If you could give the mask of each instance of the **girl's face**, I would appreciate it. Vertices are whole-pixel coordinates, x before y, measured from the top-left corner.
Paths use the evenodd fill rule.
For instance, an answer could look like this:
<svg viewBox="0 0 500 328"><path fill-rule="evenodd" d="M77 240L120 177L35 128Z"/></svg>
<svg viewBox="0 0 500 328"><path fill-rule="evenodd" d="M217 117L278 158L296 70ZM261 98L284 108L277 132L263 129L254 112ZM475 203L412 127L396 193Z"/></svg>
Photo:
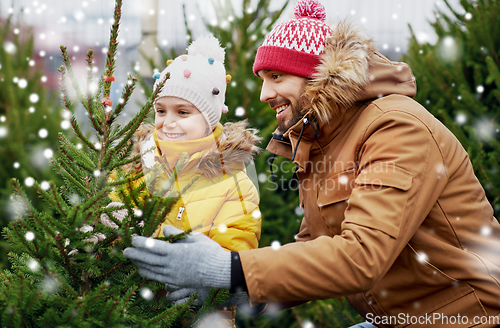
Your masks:
<svg viewBox="0 0 500 328"><path fill-rule="evenodd" d="M155 127L157 131L158 138L165 141L188 141L202 138L208 135L210 130L204 117L198 109L188 101L175 97L170 96L157 99L155 106Z"/></svg>

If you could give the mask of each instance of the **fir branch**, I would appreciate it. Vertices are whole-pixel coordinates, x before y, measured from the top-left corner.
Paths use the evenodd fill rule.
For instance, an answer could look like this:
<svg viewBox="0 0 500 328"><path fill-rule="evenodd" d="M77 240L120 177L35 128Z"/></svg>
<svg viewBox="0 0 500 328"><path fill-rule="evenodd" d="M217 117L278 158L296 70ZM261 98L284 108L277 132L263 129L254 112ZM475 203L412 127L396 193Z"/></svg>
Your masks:
<svg viewBox="0 0 500 328"><path fill-rule="evenodd" d="M107 190L101 190L98 194L89 200L90 201L92 201L82 210L85 212L91 208L93 206L100 200L108 194Z"/></svg>
<svg viewBox="0 0 500 328"><path fill-rule="evenodd" d="M29 252L25 252L27 253L33 257L38 258L38 256L36 256L27 244L26 245L25 238L22 238L16 226L13 230L17 235L17 240L21 242L22 244ZM14 239L7 231L7 236L11 241L12 244L15 245Z"/></svg>
<svg viewBox="0 0 500 328"><path fill-rule="evenodd" d="M83 141L90 149L90 150L97 151L97 150L93 144L85 137L80 128L74 115L72 115L70 122L74 131L79 139Z"/></svg>
<svg viewBox="0 0 500 328"><path fill-rule="evenodd" d="M113 76L113 74L115 67L115 58L118 44L117 40L119 27L120 23L121 15L122 0L116 0L114 15L114 19L113 24L111 30L111 34L108 48L106 64L106 70L104 74L109 77ZM104 89L103 93L104 97L109 97L110 93L111 85L112 81L105 81L104 84Z"/></svg>
<svg viewBox="0 0 500 328"><path fill-rule="evenodd" d="M79 86L78 82L73 69L72 66L71 61L67 53L67 47L66 47L62 45L60 47L61 52L61 56L66 67L67 72L69 73L70 79L71 82L78 100L83 104L85 104L84 98Z"/></svg>
<svg viewBox="0 0 500 328"><path fill-rule="evenodd" d="M94 164L94 162L89 158L85 152L80 151L66 138L64 134L60 133L59 135L60 141L63 147L67 148L71 153L77 156L78 156L78 162L80 162L84 161L86 166L91 168Z"/></svg>
<svg viewBox="0 0 500 328"><path fill-rule="evenodd" d="M495 186L490 179L488 174L486 172L481 162L479 162L479 168L481 172L484 176L488 182L491 186L495 193L496 193L497 197L496 199L500 198L500 194L498 190L495 187ZM494 206L496 201L493 201L491 205Z"/></svg>
<svg viewBox="0 0 500 328"><path fill-rule="evenodd" d="M55 191L54 187L52 183L50 183L50 188L52 192L52 195L48 192L40 188L40 185L37 181L35 184L35 188L39 194L41 194L50 205L59 210L59 213L65 216L66 214L62 208L60 204L60 200L62 201L62 199L60 199L59 201L58 195Z"/></svg>
<svg viewBox="0 0 500 328"><path fill-rule="evenodd" d="M114 165L109 169L111 172L115 169L119 167L124 166L130 163L132 163L136 161L141 158L141 154L139 154L131 158L126 159L117 163Z"/></svg>
<svg viewBox="0 0 500 328"><path fill-rule="evenodd" d="M130 76L129 75L127 85L122 93L122 99L115 108L110 114L110 119L108 122L109 125L114 119L120 115L123 110L125 105L127 104L132 93L135 88L137 82L137 78Z"/></svg>
<svg viewBox="0 0 500 328"><path fill-rule="evenodd" d="M500 89L500 72L498 67L495 62L491 56L487 56L486 58L486 62L490 72L494 78L495 83L498 89Z"/></svg>
<svg viewBox="0 0 500 328"><path fill-rule="evenodd" d="M24 193L21 190L18 184L17 180L13 179L13 184L24 206L34 220L52 236L53 235L51 230L46 227L34 212L32 208L29 203L26 202ZM57 226L52 221L47 218L47 221L53 226Z"/></svg>
<svg viewBox="0 0 500 328"><path fill-rule="evenodd" d="M78 296L78 294L63 282L59 277L55 271L50 272L58 281L63 288L70 294L75 298L79 297Z"/></svg>
<svg viewBox="0 0 500 328"><path fill-rule="evenodd" d="M89 49L86 56L87 68L87 91L86 95L87 107L89 113L89 117L93 127L99 134L103 134L103 132L100 125L98 121L96 121L93 114L92 105L93 96L91 96L90 92L91 84L93 80L92 68L93 60L93 50Z"/></svg>
<svg viewBox="0 0 500 328"><path fill-rule="evenodd" d="M117 270L121 268L125 265L125 262L120 262L119 264L113 267L108 271L100 275L95 277L90 277L93 279L97 280L107 276Z"/></svg>
<svg viewBox="0 0 500 328"><path fill-rule="evenodd" d="M74 166L73 167L72 162L68 162L68 161L61 157L55 160L67 173L67 177L71 176L76 182L76 177L82 176L83 172L76 169L78 169L78 166Z"/></svg>
<svg viewBox="0 0 500 328"><path fill-rule="evenodd" d="M122 180L114 181L109 183L110 186L120 186L126 184L127 184L130 182L138 180L144 176L144 173L142 172L140 173L124 179Z"/></svg>
<svg viewBox="0 0 500 328"><path fill-rule="evenodd" d="M56 169L60 172L61 175L72 183L78 188L82 189L86 194L90 194L90 191L80 182L75 178L58 162L51 159L51 162Z"/></svg>
<svg viewBox="0 0 500 328"><path fill-rule="evenodd" d="M195 299L194 298L187 304L181 304L179 305L169 312L166 313L156 319L156 320L152 322L147 326L150 326L163 320L173 314L177 314L177 310L178 311L183 307L185 307L184 311L178 316L176 317L178 318L183 316L187 310L193 303Z"/></svg>
<svg viewBox="0 0 500 328"><path fill-rule="evenodd" d="M65 149L61 147L60 150L61 153L66 156L66 157L69 161L70 162L74 163L80 167L81 168L90 173L94 173L94 169L86 166L79 161L75 160L72 156L69 155Z"/></svg>
<svg viewBox="0 0 500 328"><path fill-rule="evenodd" d="M72 269L71 271L71 261L68 254L66 250L65 241L63 241L63 239L60 235L56 235L55 239L58 245L57 248L59 252L63 259L63 264L69 274L73 280L74 281L78 281L78 279L74 274Z"/></svg>
<svg viewBox="0 0 500 328"><path fill-rule="evenodd" d="M65 67L64 66L60 66L58 70L60 74L59 81L59 86L61 93L61 99L64 105L67 110L74 114L74 111L72 107L72 103L71 101L67 90L68 90L66 83L66 78L67 72Z"/></svg>
<svg viewBox="0 0 500 328"><path fill-rule="evenodd" d="M109 311L108 315L106 319L105 325L108 326L108 323L113 311L116 307L116 306L118 303L118 301L115 301L113 304L113 305Z"/></svg>

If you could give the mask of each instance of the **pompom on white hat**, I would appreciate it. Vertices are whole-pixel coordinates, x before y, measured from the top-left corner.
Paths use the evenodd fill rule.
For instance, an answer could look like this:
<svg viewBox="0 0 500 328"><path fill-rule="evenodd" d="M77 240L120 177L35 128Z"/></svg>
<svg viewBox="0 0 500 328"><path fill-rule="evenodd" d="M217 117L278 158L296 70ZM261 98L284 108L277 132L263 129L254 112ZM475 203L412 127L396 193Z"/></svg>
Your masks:
<svg viewBox="0 0 500 328"><path fill-rule="evenodd" d="M218 39L210 35L206 35L198 38L189 45L187 55L182 55L176 58L160 73L156 73L153 77L157 79L154 85L155 91L160 81L164 80L167 73L170 73L170 77L166 82L161 92L158 97L171 96L183 99L194 105L202 114L210 127L213 128L219 123L222 113L228 112L225 103L226 81L226 71L224 67L224 58L225 52Z"/></svg>

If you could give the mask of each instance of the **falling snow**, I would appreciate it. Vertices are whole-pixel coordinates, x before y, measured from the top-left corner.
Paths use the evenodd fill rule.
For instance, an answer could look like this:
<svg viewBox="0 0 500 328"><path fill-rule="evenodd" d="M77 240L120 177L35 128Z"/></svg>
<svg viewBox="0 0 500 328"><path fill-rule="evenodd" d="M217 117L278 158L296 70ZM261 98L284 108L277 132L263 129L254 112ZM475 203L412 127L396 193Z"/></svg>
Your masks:
<svg viewBox="0 0 500 328"><path fill-rule="evenodd" d="M48 131L44 128L43 128L39 130L38 133L39 137L43 139L44 137L45 139L48 135Z"/></svg>
<svg viewBox="0 0 500 328"><path fill-rule="evenodd" d="M26 183L24 184L28 187L30 187L34 185L35 180L31 177L27 177L24 182Z"/></svg>
<svg viewBox="0 0 500 328"><path fill-rule="evenodd" d="M252 217L255 219L260 219L261 217L261 211L257 209L252 212Z"/></svg>
<svg viewBox="0 0 500 328"><path fill-rule="evenodd" d="M27 265L30 270L35 272L39 270L40 269L40 265L39 264L36 260L32 259L31 259L27 261Z"/></svg>
<svg viewBox="0 0 500 328"><path fill-rule="evenodd" d="M26 80L24 79L20 79L18 83L18 86L23 89L24 87L25 89L28 84Z"/></svg>
<svg viewBox="0 0 500 328"><path fill-rule="evenodd" d="M427 262L429 259L427 255L423 252L418 252L417 255L417 260L421 263Z"/></svg>
<svg viewBox="0 0 500 328"><path fill-rule="evenodd" d="M54 154L52 149L48 148L46 148L43 153L45 158L49 159L53 157L53 153Z"/></svg>
<svg viewBox="0 0 500 328"><path fill-rule="evenodd" d="M25 237L28 242L29 241L33 241L35 238L35 234L33 232L29 231L25 234Z"/></svg>
<svg viewBox="0 0 500 328"><path fill-rule="evenodd" d="M456 115L455 120L458 124L462 125L466 123L467 121L467 116L465 114L461 113Z"/></svg>
<svg viewBox="0 0 500 328"><path fill-rule="evenodd" d="M43 190L47 190L51 187L50 186L49 182L45 181L42 181L40 185Z"/></svg>
<svg viewBox="0 0 500 328"><path fill-rule="evenodd" d="M152 300L154 295L150 289L146 287L142 287L140 290L140 294L142 298L143 298L147 301L151 301Z"/></svg>
<svg viewBox="0 0 500 328"><path fill-rule="evenodd" d="M302 216L304 213L303 208L301 206L297 206L294 211L297 216Z"/></svg>
<svg viewBox="0 0 500 328"><path fill-rule="evenodd" d="M235 109L235 116L237 117L241 117L245 115L245 110L244 108L240 106Z"/></svg>
<svg viewBox="0 0 500 328"><path fill-rule="evenodd" d="M490 236L492 232L492 230L490 226L485 226L483 227L482 227L480 231L481 235L486 236Z"/></svg>
<svg viewBox="0 0 500 328"><path fill-rule="evenodd" d="M271 248L274 250L279 250L281 246L281 243L278 241L273 241L271 244Z"/></svg>
<svg viewBox="0 0 500 328"><path fill-rule="evenodd" d="M148 248L153 248L155 245L154 239L150 238L148 238L145 243L145 246Z"/></svg>
<svg viewBox="0 0 500 328"><path fill-rule="evenodd" d="M38 102L39 98L38 94L34 93L30 95L29 98L30 102L34 103Z"/></svg>

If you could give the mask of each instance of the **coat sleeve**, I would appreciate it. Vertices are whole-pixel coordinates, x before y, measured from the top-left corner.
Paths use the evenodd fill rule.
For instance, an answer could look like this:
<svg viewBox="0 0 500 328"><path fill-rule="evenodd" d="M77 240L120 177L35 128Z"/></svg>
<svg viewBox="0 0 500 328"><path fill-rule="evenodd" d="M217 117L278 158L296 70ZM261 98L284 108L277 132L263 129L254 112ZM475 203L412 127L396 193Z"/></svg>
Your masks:
<svg viewBox="0 0 500 328"><path fill-rule="evenodd" d="M261 230L261 220L259 206L259 196L256 188L248 177L242 171L233 177L234 181L234 187L229 191L223 204L213 222L212 227L209 232L209 237L218 243L228 251L240 251L258 248Z"/></svg>
<svg viewBox="0 0 500 328"><path fill-rule="evenodd" d="M443 165L439 150L428 128L416 116L397 111L383 113L368 126L364 137L359 140L359 167L339 235L332 236L321 236L313 240L297 243L286 244L277 250L268 247L239 253L251 302L288 301L327 299L367 291L373 287L387 272L427 215L444 187L447 177L439 168Z"/></svg>

